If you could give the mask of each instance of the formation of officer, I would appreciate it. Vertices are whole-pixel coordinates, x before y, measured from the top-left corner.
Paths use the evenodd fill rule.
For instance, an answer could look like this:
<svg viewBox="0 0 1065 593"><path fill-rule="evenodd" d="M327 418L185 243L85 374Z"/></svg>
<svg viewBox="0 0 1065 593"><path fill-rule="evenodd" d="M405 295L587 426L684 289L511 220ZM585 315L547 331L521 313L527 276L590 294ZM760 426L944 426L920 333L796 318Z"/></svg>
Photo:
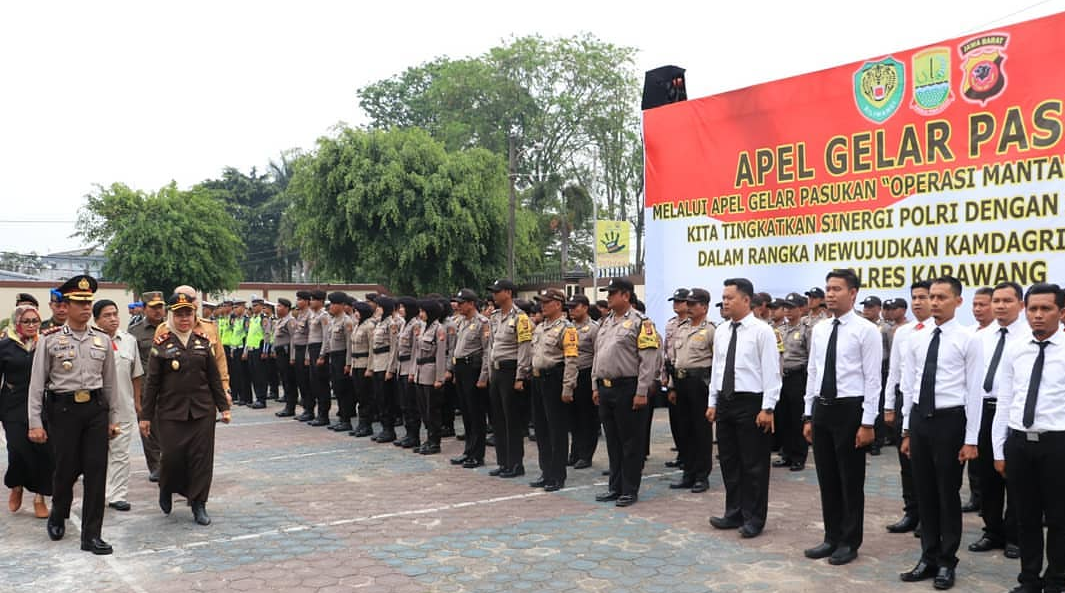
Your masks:
<svg viewBox="0 0 1065 593"><path fill-rule="evenodd" d="M564 314L564 307L567 300L565 293L558 288L548 288L536 296L543 309L543 320L533 330L531 349L532 378L531 383L532 407L541 476L529 484L547 491L556 491L564 487L567 475L566 470L569 448L571 414L569 408L573 404L578 372L577 364L579 339L577 330Z"/></svg>

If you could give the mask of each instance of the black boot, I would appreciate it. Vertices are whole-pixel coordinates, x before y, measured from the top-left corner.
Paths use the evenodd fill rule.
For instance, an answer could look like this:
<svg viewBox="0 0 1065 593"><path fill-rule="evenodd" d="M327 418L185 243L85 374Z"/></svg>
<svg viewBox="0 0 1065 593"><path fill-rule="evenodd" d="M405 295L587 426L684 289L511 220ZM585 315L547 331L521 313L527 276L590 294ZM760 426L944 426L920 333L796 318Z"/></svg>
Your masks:
<svg viewBox="0 0 1065 593"><path fill-rule="evenodd" d="M206 526L211 524L211 520L206 511L204 502L192 501L191 504L191 508L195 522L200 525Z"/></svg>

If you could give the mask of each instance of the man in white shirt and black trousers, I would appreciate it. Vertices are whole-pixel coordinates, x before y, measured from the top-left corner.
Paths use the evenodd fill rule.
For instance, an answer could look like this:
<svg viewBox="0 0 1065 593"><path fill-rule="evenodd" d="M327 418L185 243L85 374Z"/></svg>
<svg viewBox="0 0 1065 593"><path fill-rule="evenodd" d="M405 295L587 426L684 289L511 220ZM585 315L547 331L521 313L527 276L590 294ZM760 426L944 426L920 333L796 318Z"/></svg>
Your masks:
<svg viewBox="0 0 1065 593"><path fill-rule="evenodd" d="M813 445L825 530L823 543L804 551L806 557L816 559L828 557L831 565L844 565L855 559L863 538L865 463L865 454L875 437L874 425L878 414L882 372L883 340L878 327L853 311L860 284L857 274L850 269L831 271L826 277L825 302L832 317L818 322L811 333L803 430L804 438Z"/></svg>
<svg viewBox="0 0 1065 593"><path fill-rule="evenodd" d="M720 529L738 529L743 538L753 538L760 534L765 527L770 471L771 434L774 430L774 409L779 397L782 382L776 334L771 326L753 315L751 309L754 287L748 279L737 278L724 280L721 312L726 321L719 326L714 336L714 349L716 360L713 366L706 419L717 424L719 460L726 492L726 508L723 516L710 518L711 526Z"/></svg>
<svg viewBox="0 0 1065 593"><path fill-rule="evenodd" d="M978 445L979 455L977 460L969 464L970 470L976 472L981 490L981 514L984 524L982 537L968 546L970 552L984 552L1005 547L1005 555L1010 558L1019 558L1014 504L1006 508L1006 482L994 468L992 440L992 425L997 409L997 391L999 379L1008 362L1004 357L1007 346L1017 341L1026 342L1031 340L1031 329L1022 313L1024 308L1022 287L1014 282L1004 282L994 287L990 300L994 322L976 333L982 348L984 370L982 387L983 409Z"/></svg>
<svg viewBox="0 0 1065 593"><path fill-rule="evenodd" d="M929 292L934 328L914 335L907 345L915 373L903 379L903 439L899 450L911 457L914 484L922 523L920 560L912 570L900 574L901 581L912 582L934 578L934 588L942 590L953 587L962 527L960 491L964 462L977 459L977 446L982 410L982 354L979 340L975 339L972 329L964 326L955 318L955 311L962 302L962 286L956 278L945 276L933 280Z"/></svg>
<svg viewBox="0 0 1065 593"><path fill-rule="evenodd" d="M996 380L997 407L992 430L992 440L995 467L1006 479L1011 504L1016 508L1021 565L1019 584L1011 593L1061 593L1065 588L1065 432L1065 336L1060 327L1061 312L1065 309L1065 293L1057 284L1035 284L1025 294L1026 315L1031 331L1025 339L1009 343L1005 348L1001 370ZM1042 575L1044 548L1046 552L1046 570ZM1044 521L1047 530L1044 544Z"/></svg>

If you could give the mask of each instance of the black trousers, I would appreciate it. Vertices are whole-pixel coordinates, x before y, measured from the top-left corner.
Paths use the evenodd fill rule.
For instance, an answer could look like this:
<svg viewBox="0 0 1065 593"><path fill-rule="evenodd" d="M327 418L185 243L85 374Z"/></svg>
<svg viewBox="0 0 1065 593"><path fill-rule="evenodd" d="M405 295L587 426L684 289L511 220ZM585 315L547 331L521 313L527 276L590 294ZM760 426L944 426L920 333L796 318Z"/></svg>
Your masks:
<svg viewBox="0 0 1065 593"><path fill-rule="evenodd" d="M675 417L677 421L676 435L681 437L685 445L684 449L678 446L680 459L684 464L684 480L706 480L712 470L713 448L713 426L706 418L708 390L706 381L700 377L687 377L675 380L676 406L670 408L676 408Z"/></svg>
<svg viewBox="0 0 1065 593"><path fill-rule="evenodd" d="M539 377L532 377L533 420L537 437L538 461L545 482L560 485L565 483L570 423L570 408L573 404L562 401L562 369L554 369L547 372L541 372Z"/></svg>
<svg viewBox="0 0 1065 593"><path fill-rule="evenodd" d="M509 469L523 468L524 446L524 436L528 421L527 417L529 405L525 392L517 392L514 388L516 369L498 369L492 371L489 383L489 395L493 412L494 432L497 464L501 467Z"/></svg>
<svg viewBox="0 0 1065 593"><path fill-rule="evenodd" d="M803 435L803 418L805 411L805 394L807 378L807 373L805 369L790 371L786 371L783 376L781 393L775 412L775 425L779 442L781 446L781 457L793 463L805 463L808 455L809 446Z"/></svg>
<svg viewBox="0 0 1065 593"><path fill-rule="evenodd" d="M281 384L280 374L276 358L269 357L263 361L266 370L267 384L270 395L279 396L279 387Z"/></svg>
<svg viewBox="0 0 1065 593"><path fill-rule="evenodd" d="M996 410L996 402L992 400L984 400L979 439L979 457L974 461L969 462L969 467L977 471L981 488L981 514L984 524L984 535L997 543L1017 543L1017 526L1014 505L1007 505L1006 492L1006 481L994 468L991 430Z"/></svg>
<svg viewBox="0 0 1065 593"><path fill-rule="evenodd" d="M599 404L599 413L603 428L608 452L610 469L609 490L624 495L637 495L639 491L644 463L647 433L646 429L647 419L651 412L649 405L633 411L633 399L636 393L637 383L635 379L630 380L614 380L612 387L607 387L600 382L598 386Z"/></svg>
<svg viewBox="0 0 1065 593"><path fill-rule="evenodd" d="M352 383L344 372L346 361L346 352L329 352L329 363L330 381L337 401L338 411L338 416L341 422L349 422L355 413L355 404Z"/></svg>
<svg viewBox="0 0 1065 593"><path fill-rule="evenodd" d="M442 427L442 409L444 402L443 389L436 389L433 385L411 384L410 389L414 392L422 423L426 425L427 439L428 444L440 446ZM418 438L418 432L413 434L414 438Z"/></svg>
<svg viewBox="0 0 1065 593"><path fill-rule="evenodd" d="M897 450L900 469L900 480L904 506L903 505L904 515L920 519L920 514L913 479L912 463L910 457ZM899 408L901 404L901 393L896 393L896 410L894 427L896 447L902 443L903 418Z"/></svg>
<svg viewBox="0 0 1065 593"><path fill-rule="evenodd" d="M247 371L247 361L243 359L244 347L229 347L230 359L228 368L229 372L232 395L234 401L241 402L250 403L251 399L251 388Z"/></svg>
<svg viewBox="0 0 1065 593"><path fill-rule="evenodd" d="M294 382L298 389L298 400L305 413L313 413L315 401L311 394L309 370L306 360L307 349L307 345L294 345L294 364L290 368L294 376ZM297 400L297 393L293 392L290 396L286 394L286 410L290 411L294 411Z"/></svg>
<svg viewBox="0 0 1065 593"><path fill-rule="evenodd" d="M575 460L585 460L591 462L597 448L599 438L600 424L598 410L592 400L591 367L578 371L577 383L574 392L574 401L569 407L571 418L570 422L572 438L569 458Z"/></svg>
<svg viewBox="0 0 1065 593"><path fill-rule="evenodd" d="M958 461L958 453L963 445L966 417L963 408L936 410L931 419L914 412L910 420L910 447L914 481L922 525L921 542L923 560L931 565L954 568L957 563L957 551L960 545L962 522L960 495L963 467Z"/></svg>
<svg viewBox="0 0 1065 593"><path fill-rule="evenodd" d="M46 404L49 443L54 447L55 469L53 480L51 517L68 520L73 499L73 486L80 475L83 481L83 498L81 522L81 537L83 542L101 537L104 513L109 433L109 408L100 395L85 403L78 404L70 397L56 397Z"/></svg>
<svg viewBox="0 0 1065 593"><path fill-rule="evenodd" d="M247 367L251 388L248 395L250 403L252 392L256 401L265 402L267 395L267 361L263 360L261 348L255 348L246 350L248 356Z"/></svg>
<svg viewBox="0 0 1065 593"><path fill-rule="evenodd" d="M850 547L857 552L863 542L864 490L866 470L866 448L855 448L856 433L861 426L863 397L837 399L831 406L816 403L813 418L813 446L825 531L824 541L831 544Z"/></svg>
<svg viewBox="0 0 1065 593"><path fill-rule="evenodd" d="M397 378L397 391L406 435L420 441L421 417L419 399L419 392L415 383L410 381L408 374L400 374ZM413 363L400 363L401 365L408 364L413 367Z"/></svg>
<svg viewBox="0 0 1065 593"><path fill-rule="evenodd" d="M676 459L683 463L687 449L686 434L680 425L681 421L679 414L680 410L677 404L671 403L667 400L667 407L670 430L677 453ZM649 404L653 403L650 397L648 399Z"/></svg>
<svg viewBox="0 0 1065 593"><path fill-rule="evenodd" d="M443 402L441 411L442 427L453 432L456 412L462 408L462 403L453 380L445 382L442 388L443 398Z"/></svg>
<svg viewBox="0 0 1065 593"><path fill-rule="evenodd" d="M357 414L359 423L368 425L377 419L376 405L375 400L373 381L372 377L365 377L366 367L354 367L351 372L351 377L352 389L357 406ZM355 361L361 360L364 365L366 362L365 358L361 359L355 359Z"/></svg>
<svg viewBox="0 0 1065 593"><path fill-rule="evenodd" d="M307 347L310 364L309 369L310 391L312 396L310 409L311 413L315 413L315 406L317 406L316 418L328 420L331 405L328 361L320 367L317 362L321 352L322 343L309 343Z"/></svg>
<svg viewBox="0 0 1065 593"><path fill-rule="evenodd" d="M740 521L758 529L763 528L766 520L770 470L771 437L756 425L756 418L761 409L761 394L738 394L730 400L718 398L716 417L719 460L726 492L725 519L733 521Z"/></svg>
<svg viewBox="0 0 1065 593"><path fill-rule="evenodd" d="M288 346L278 346L274 351L276 358L274 360L277 371L279 381L284 393L286 409L295 410L295 399L298 392L295 382L295 377L294 367L290 366L289 361L290 351Z"/></svg>
<svg viewBox="0 0 1065 593"><path fill-rule="evenodd" d="M483 461L485 456L487 423L486 418L488 407L488 390L484 388L479 388L476 384L480 374L481 362L478 358L468 362L456 361L453 373L455 385L462 402L463 414L462 418L465 435L464 455L477 460Z"/></svg>
<svg viewBox="0 0 1065 593"><path fill-rule="evenodd" d="M1038 442L1029 442L1024 434L1011 430L1004 447L1009 495L1017 507L1018 541L1021 553L1021 569L1017 581L1038 590L1041 585L1048 591L1065 589L1065 500L1062 496L1065 486L1065 433L1042 433ZM1044 550L1046 555L1046 572L1042 574ZM1044 544L1044 521L1047 529Z"/></svg>
<svg viewBox="0 0 1065 593"><path fill-rule="evenodd" d="M394 433L394 424L396 405L395 382L395 378L386 379L386 371L374 371L373 378L374 397L379 420L382 424L382 430L386 433Z"/></svg>

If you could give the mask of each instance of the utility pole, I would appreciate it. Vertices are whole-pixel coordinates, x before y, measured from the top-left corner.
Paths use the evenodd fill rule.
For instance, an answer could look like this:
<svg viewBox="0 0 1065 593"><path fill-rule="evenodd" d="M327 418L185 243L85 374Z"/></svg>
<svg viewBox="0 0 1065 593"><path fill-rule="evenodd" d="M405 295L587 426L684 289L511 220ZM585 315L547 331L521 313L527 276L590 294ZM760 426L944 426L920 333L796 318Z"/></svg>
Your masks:
<svg viewBox="0 0 1065 593"><path fill-rule="evenodd" d="M515 244L516 222L516 199L515 178L517 173L516 168L516 158L515 139L513 133L508 136L508 167L509 189L509 217L508 240L508 278L515 282Z"/></svg>

